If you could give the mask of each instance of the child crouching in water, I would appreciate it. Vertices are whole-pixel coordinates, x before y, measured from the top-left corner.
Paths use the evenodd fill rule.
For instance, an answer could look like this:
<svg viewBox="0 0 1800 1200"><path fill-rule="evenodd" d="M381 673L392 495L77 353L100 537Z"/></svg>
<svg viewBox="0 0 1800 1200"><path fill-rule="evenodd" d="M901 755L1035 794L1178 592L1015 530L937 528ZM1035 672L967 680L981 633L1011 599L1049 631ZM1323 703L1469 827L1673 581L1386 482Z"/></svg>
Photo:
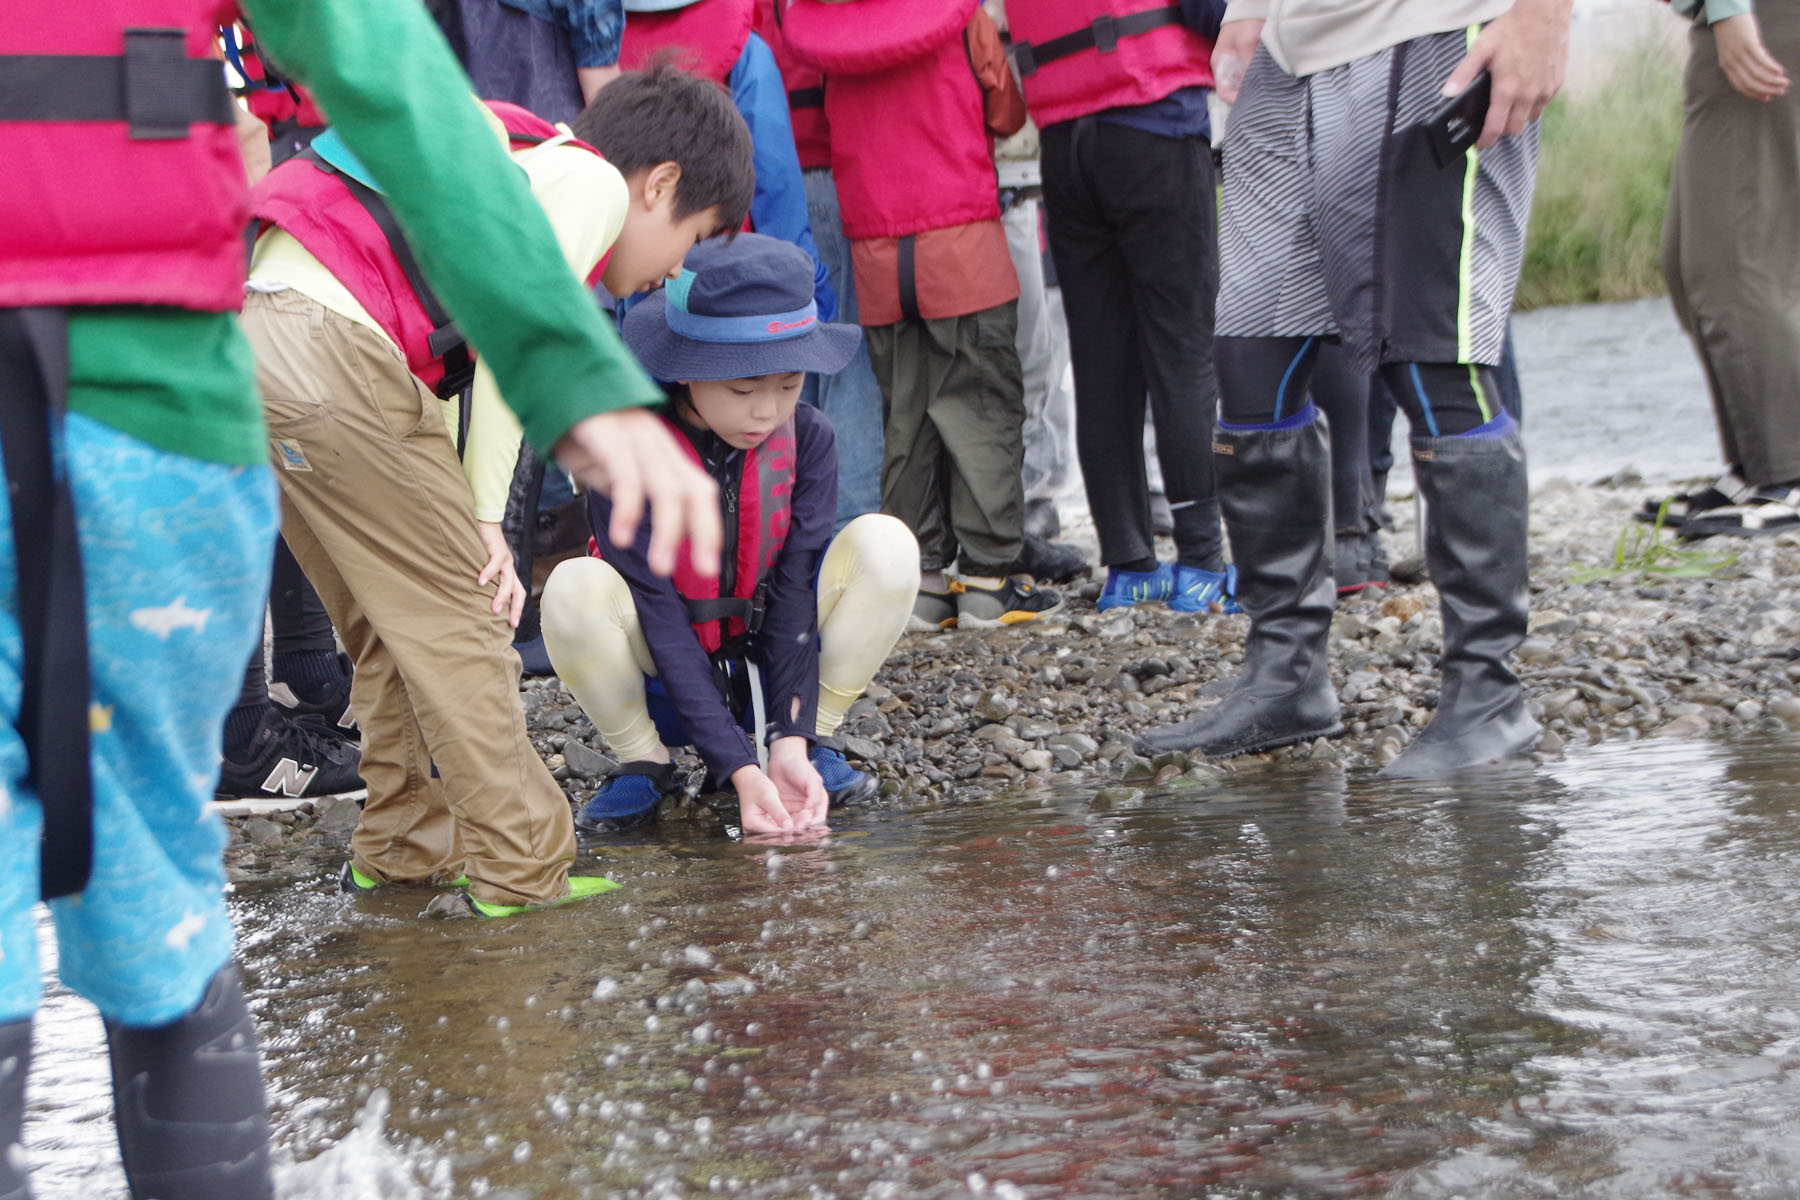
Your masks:
<svg viewBox="0 0 1800 1200"><path fill-rule="evenodd" d="M541 600L544 637L551 664L623 764L587 804L576 823L587 830L621 830L653 821L660 800L677 789L668 746L692 743L707 767L709 788L729 785L737 794L745 833L783 832L821 825L829 805L868 799L877 790L874 778L849 766L833 736L904 630L919 584L917 543L901 521L877 513L858 517L833 538L837 483L835 434L818 409L797 404L806 371L833 374L849 363L861 334L855 326L820 323L813 304L813 263L802 250L768 236L744 234L695 246L680 277L632 309L624 321L624 339L650 375L669 382L664 418L718 485L726 546L719 578L705 581L687 567L685 548L673 578L658 577L647 567L648 522L629 546L610 542L610 502L590 495L595 556L561 563L549 577Z"/></svg>

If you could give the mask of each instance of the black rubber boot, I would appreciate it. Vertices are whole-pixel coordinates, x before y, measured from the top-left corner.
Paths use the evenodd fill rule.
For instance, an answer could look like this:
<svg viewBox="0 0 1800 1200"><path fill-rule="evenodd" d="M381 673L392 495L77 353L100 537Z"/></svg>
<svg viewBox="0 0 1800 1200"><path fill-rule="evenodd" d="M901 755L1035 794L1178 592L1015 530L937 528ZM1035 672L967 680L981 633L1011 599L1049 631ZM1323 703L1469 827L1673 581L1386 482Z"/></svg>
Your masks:
<svg viewBox="0 0 1800 1200"><path fill-rule="evenodd" d="M273 1196L269 1159L269 1133L256 1034L233 967L229 965L214 977L198 1007L173 1023L155 1028L131 1028L106 1020L119 1141L132 1200L265 1200Z"/></svg>
<svg viewBox="0 0 1800 1200"><path fill-rule="evenodd" d="M1516 429L1501 438L1413 438L1414 471L1427 504L1426 555L1431 577L1439 592L1444 633L1440 698L1436 713L1426 730L1381 774L1392 777L1433 778L1525 754L1542 732L1527 710L1521 686L1505 660L1525 637L1528 616L1527 527L1528 488L1522 443Z"/></svg>
<svg viewBox="0 0 1800 1200"><path fill-rule="evenodd" d="M30 1019L0 1025L0 1200L29 1200L30 1193L25 1174L22 1134L26 1082L31 1059L32 1025Z"/></svg>
<svg viewBox="0 0 1800 1200"><path fill-rule="evenodd" d="M1238 575L1238 601L1251 616L1243 673L1213 708L1188 720L1148 731L1138 742L1145 754L1196 750L1210 757L1229 757L1339 733L1338 705L1328 672L1328 641L1335 600L1331 569L1333 551L1329 446L1325 422L1319 419L1293 430L1214 430L1220 501Z"/></svg>

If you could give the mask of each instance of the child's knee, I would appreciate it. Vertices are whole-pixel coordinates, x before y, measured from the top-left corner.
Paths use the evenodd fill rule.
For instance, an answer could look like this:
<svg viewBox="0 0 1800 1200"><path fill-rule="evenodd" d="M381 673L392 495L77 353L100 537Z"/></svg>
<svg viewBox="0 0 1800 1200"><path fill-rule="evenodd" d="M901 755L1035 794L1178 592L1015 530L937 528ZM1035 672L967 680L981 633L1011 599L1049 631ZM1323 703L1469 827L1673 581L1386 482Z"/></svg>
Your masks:
<svg viewBox="0 0 1800 1200"><path fill-rule="evenodd" d="M834 545L841 542L852 559L853 577L863 580L868 587L881 593L905 596L909 602L920 586L919 547L916 538L904 522L890 515L871 513L855 517L837 536Z"/></svg>
<svg viewBox="0 0 1800 1200"><path fill-rule="evenodd" d="M597 558L583 557L564 561L555 567L546 581L540 601L541 619L546 632L550 637L575 635L592 623L595 612L615 610L621 598L630 606L629 588L615 568Z"/></svg>

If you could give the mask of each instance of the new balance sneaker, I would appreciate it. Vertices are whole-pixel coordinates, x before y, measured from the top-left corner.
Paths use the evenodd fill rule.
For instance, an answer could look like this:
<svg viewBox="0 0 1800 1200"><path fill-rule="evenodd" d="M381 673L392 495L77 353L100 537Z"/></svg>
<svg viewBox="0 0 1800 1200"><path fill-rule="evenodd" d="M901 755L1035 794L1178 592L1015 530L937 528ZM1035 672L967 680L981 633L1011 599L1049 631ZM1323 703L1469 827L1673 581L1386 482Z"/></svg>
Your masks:
<svg viewBox="0 0 1800 1200"><path fill-rule="evenodd" d="M1176 562L1172 572L1174 593L1167 605L1172 611L1193 612L1237 613L1243 611L1235 600L1237 579L1236 567L1228 565L1223 572L1211 572Z"/></svg>
<svg viewBox="0 0 1800 1200"><path fill-rule="evenodd" d="M269 698L294 714L317 716L335 735L350 741L360 741L360 729L350 703L350 694L352 670L348 656L340 652L336 657L343 677L341 687L332 689L321 699L315 702L304 701L289 682L271 680L268 689Z"/></svg>
<svg viewBox="0 0 1800 1200"><path fill-rule="evenodd" d="M237 798L315 797L361 790L365 785L358 773L360 748L335 735L317 715L294 715L275 705L269 705L245 748L238 755L222 757L220 778L216 791L219 796Z"/></svg>
<svg viewBox="0 0 1800 1200"><path fill-rule="evenodd" d="M1174 564L1159 562L1154 570L1146 572L1134 571L1114 567L1108 568L1108 577L1097 603L1097 608L1101 611L1134 605L1169 601L1175 594Z"/></svg>
<svg viewBox="0 0 1800 1200"><path fill-rule="evenodd" d="M957 598L961 590L960 583L952 583L949 591L941 593L922 590L918 592L907 625L907 632L940 632L956 629L958 625L958 615Z"/></svg>
<svg viewBox="0 0 1800 1200"><path fill-rule="evenodd" d="M1038 587L1016 576L1004 579L997 588L972 587L965 581L959 581L961 590L957 597L958 628L989 628L1034 620L1060 608L1061 596L1053 590Z"/></svg>
<svg viewBox="0 0 1800 1200"><path fill-rule="evenodd" d="M676 771L673 763L636 761L620 764L590 799L574 820L578 828L593 833L619 833L641 828L654 823L661 800L676 791Z"/></svg>
<svg viewBox="0 0 1800 1200"><path fill-rule="evenodd" d="M827 791L830 808L866 803L874 798L880 787L874 775L851 768L837 739L821 739L813 745L809 758L812 764L819 774Z"/></svg>
<svg viewBox="0 0 1800 1200"><path fill-rule="evenodd" d="M466 891L447 892L436 897L425 907L422 916L446 918L472 917L494 918L518 915L555 908L620 889L622 885L606 877L568 876L569 893L554 900L524 905L504 905L478 900Z"/></svg>

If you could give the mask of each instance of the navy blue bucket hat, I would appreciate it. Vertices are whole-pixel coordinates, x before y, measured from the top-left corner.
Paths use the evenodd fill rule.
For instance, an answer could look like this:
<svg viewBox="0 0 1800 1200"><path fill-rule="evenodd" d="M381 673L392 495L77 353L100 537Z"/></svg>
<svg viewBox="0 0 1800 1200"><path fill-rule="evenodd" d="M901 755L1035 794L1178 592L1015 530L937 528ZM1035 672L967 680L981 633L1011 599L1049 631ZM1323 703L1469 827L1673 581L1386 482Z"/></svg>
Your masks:
<svg viewBox="0 0 1800 1200"><path fill-rule="evenodd" d="M707 239L690 251L680 275L633 307L623 320L623 339L646 371L663 382L736 379L798 371L832 374L842 370L854 355L862 337L860 327L819 321L813 295L813 259L793 244L764 235L744 232L731 239Z"/></svg>

